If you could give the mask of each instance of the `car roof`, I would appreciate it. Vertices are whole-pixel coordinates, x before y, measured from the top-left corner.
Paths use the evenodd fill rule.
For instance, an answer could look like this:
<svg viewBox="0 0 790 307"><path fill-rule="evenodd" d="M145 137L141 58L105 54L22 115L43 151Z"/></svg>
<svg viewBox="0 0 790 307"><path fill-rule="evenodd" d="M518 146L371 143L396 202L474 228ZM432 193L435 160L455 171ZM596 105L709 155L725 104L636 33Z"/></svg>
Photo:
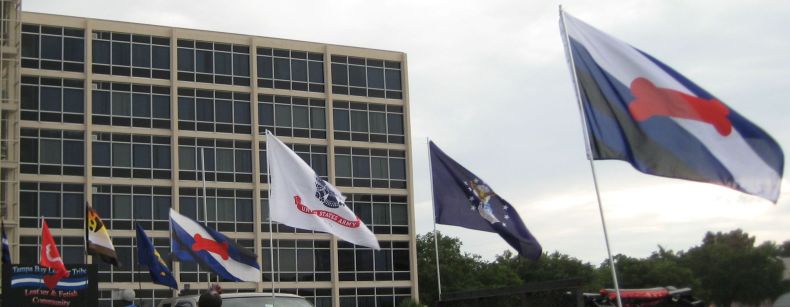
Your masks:
<svg viewBox="0 0 790 307"><path fill-rule="evenodd" d="M235 298L258 297L271 297L272 293L243 292L245 293L227 293L221 294L222 299L229 298ZM190 300L197 301L201 295L188 295L184 296L181 296L164 299L169 301L172 300ZM300 296L292 294L286 293L275 293L274 296L277 297L300 298Z"/></svg>

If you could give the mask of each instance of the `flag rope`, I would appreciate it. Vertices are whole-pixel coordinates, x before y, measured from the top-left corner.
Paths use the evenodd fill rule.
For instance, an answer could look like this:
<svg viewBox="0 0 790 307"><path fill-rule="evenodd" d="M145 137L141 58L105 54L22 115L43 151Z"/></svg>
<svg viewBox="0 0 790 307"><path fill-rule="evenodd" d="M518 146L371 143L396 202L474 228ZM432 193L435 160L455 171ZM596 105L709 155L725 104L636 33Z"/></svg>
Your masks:
<svg viewBox="0 0 790 307"><path fill-rule="evenodd" d="M606 247L615 289L617 296L617 303L618 307L622 307L621 295L614 261L612 255L605 218L600 195L600 191L594 164L592 151L587 128L588 129L583 107L580 90L573 58L568 35L565 24L564 12L560 4L559 9L561 32L563 40L563 44L571 74L572 82L574 85L581 121L587 156L589 162L594 184L597 202L605 240Z"/></svg>

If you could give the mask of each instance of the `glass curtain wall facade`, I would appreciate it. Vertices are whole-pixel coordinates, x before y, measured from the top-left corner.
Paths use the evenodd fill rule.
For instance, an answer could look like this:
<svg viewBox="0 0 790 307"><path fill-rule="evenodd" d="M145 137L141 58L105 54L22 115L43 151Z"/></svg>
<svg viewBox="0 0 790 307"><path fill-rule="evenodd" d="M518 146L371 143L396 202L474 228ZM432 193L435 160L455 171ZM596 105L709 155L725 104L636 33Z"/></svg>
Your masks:
<svg viewBox="0 0 790 307"><path fill-rule="evenodd" d="M192 294L206 288L207 282L219 282L227 292L272 291L302 294L317 306L386 307L417 295L417 278L406 59L405 53L278 39L24 12L14 34L19 49L14 58L19 72L2 89L16 93L17 112L3 112L3 187L2 206L15 262L32 263L37 260L41 218L47 219L67 263L98 262L101 306L120 306L111 293L117 289L134 289L144 307L176 293L151 282L146 270L136 265L134 223L142 225L162 255L169 255L168 212L171 207L220 231L256 253L262 268L261 282L226 282L193 263L170 262L181 288ZM328 234L293 228L268 221L268 183L265 138L267 129L279 137L323 177L337 186L348 198L348 206L371 228L382 245L380 252L343 242ZM116 269L84 255L84 204L91 203L108 226L122 266Z"/></svg>

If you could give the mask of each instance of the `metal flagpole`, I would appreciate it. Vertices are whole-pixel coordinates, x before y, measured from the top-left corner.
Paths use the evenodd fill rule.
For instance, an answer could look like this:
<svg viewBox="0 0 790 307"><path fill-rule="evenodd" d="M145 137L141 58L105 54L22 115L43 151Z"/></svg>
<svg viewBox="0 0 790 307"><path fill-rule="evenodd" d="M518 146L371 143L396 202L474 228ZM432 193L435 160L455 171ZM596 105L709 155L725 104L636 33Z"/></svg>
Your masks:
<svg viewBox="0 0 790 307"><path fill-rule="evenodd" d="M435 205L432 200L433 209L432 207L433 225L433 234L435 249L436 271L437 275L438 293L438 300L440 301L442 296L441 283L440 271L439 260L439 252L438 245L436 224ZM426 138L429 149L429 179L431 183L431 194L433 197L433 191L432 168L432 160L430 154L430 138Z"/></svg>
<svg viewBox="0 0 790 307"><path fill-rule="evenodd" d="M208 227L207 204L206 180L205 171L205 147L201 147L201 174L202 180L203 202L203 211L204 223L206 227ZM207 284L210 289L211 283L210 273L207 272Z"/></svg>
<svg viewBox="0 0 790 307"><path fill-rule="evenodd" d="M569 39L565 25L564 14L561 4L559 8L561 29L566 55L570 69L581 120L587 156L589 162L594 183L599 212L605 239L606 247L615 289L617 296L617 303L618 307L622 307L621 293L620 290L615 265L613 259L601 200L598 182L593 160L593 155L588 133L588 129L578 81L573 57L572 57Z"/></svg>
<svg viewBox="0 0 790 307"><path fill-rule="evenodd" d="M275 281L274 254L273 227L273 222L271 212L271 187L270 170L269 166L272 161L268 161L268 153L267 155L267 183L268 187L267 191L268 199L268 206L269 216L268 220L269 222L270 244L270 265L271 269L272 295L272 304L275 304ZM267 140L267 144L269 135L273 135L267 128L266 132ZM267 152L272 149L267 147Z"/></svg>
<svg viewBox="0 0 790 307"><path fill-rule="evenodd" d="M134 274L138 281L138 289L142 294L142 283L140 275L139 256L136 262L134 259L137 253L133 251L132 256L132 267ZM132 231L136 231L135 227L136 221L134 218L134 214L133 212L132 219ZM138 247L139 246L140 242L137 242ZM142 298L140 298L140 302L142 303ZM139 239L136 235L136 240ZM153 242L151 242L152 244L153 246Z"/></svg>

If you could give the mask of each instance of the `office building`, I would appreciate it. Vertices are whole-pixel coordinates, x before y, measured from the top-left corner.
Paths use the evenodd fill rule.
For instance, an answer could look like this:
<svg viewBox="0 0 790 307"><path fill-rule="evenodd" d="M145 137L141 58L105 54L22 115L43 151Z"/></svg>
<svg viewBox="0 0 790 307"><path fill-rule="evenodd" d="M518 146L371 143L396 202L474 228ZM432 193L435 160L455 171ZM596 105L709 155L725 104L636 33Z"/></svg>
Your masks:
<svg viewBox="0 0 790 307"><path fill-rule="evenodd" d="M91 259L99 268L100 306L118 306L111 294L118 289L134 289L145 305L175 293L151 282L147 270L136 265L134 222L143 226L163 256L169 254L168 211L171 207L226 234L242 246L256 252L262 268L262 282L223 282L193 263L170 263L181 288L192 294L207 288L207 282L219 282L226 291L271 291L273 270L276 291L300 294L320 306L394 306L404 298L416 296L417 280L407 68L405 53L265 37L25 12L20 12L19 1L2 1L2 174L2 212L16 263L38 262L41 218L47 219L66 263L84 263L84 208L86 201L96 208L108 227L123 267L115 268ZM348 197L347 205L374 231L382 247L380 251L355 246L323 233L299 230L275 223L272 242L269 234L265 130L271 131ZM205 170L206 196L203 192L202 171ZM202 216L205 199L208 217Z"/></svg>

